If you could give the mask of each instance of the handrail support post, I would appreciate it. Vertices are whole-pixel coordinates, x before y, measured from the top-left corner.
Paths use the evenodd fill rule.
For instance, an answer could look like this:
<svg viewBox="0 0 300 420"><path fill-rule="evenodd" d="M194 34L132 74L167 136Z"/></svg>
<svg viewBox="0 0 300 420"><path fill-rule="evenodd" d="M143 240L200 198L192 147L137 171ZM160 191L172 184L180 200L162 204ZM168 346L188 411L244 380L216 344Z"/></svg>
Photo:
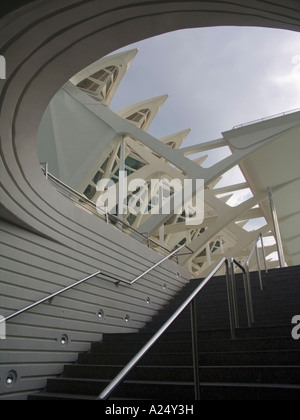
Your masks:
<svg viewBox="0 0 300 420"><path fill-rule="evenodd" d="M200 383L199 362L198 341L197 316L197 305L196 298L190 303L191 319L192 340L193 358L194 381L195 389L195 400L200 402L201 398Z"/></svg>
<svg viewBox="0 0 300 420"><path fill-rule="evenodd" d="M227 270L229 273L229 266L228 261L225 257L221 261L211 273L196 289L191 295L165 323L149 341L128 364L123 369L119 374L102 392L99 396L97 400L107 400L114 391L126 378L131 371L137 366L140 361L145 355L161 337L181 314L191 303L216 274L224 264L227 261Z"/></svg>
<svg viewBox="0 0 300 420"><path fill-rule="evenodd" d="M258 242L256 245L256 255L258 271L259 276L260 288L262 292L264 289L263 284L262 273L260 261L259 251L258 246Z"/></svg>
<svg viewBox="0 0 300 420"><path fill-rule="evenodd" d="M68 291L73 289L81 284L86 282L91 279L101 274L101 271L97 271L97 272L81 280L80 280L73 284L64 288L61 290L52 294L52 295L46 297L37 302L30 305L3 319L0 323L2 322L6 322L17 317L18 316L42 304L47 302L51 303L55 297L56 297Z"/></svg>
<svg viewBox="0 0 300 420"><path fill-rule="evenodd" d="M232 340L235 340L236 338L235 320L234 301L232 287L229 262L228 260L225 261L226 267L226 276L227 292L229 311L230 327Z"/></svg>
<svg viewBox="0 0 300 420"><path fill-rule="evenodd" d="M260 234L262 250L264 263L265 269L265 273L268 274L268 271L267 260L265 248L263 235L261 234Z"/></svg>
<svg viewBox="0 0 300 420"><path fill-rule="evenodd" d="M232 291L233 305L234 315L235 327L236 329L240 328L239 316L238 303L237 293L236 286L235 270L234 267L235 260L232 258L230 262L231 276L231 285Z"/></svg>
<svg viewBox="0 0 300 420"><path fill-rule="evenodd" d="M253 307L250 299L248 286L247 275L246 273L243 273L243 279L245 296L246 304L247 315L248 325L249 328L252 328L253 324L254 314Z"/></svg>
<svg viewBox="0 0 300 420"><path fill-rule="evenodd" d="M252 329L252 319L254 318L252 301L252 297L248 285L248 277L247 270L238 262L233 258L231 260L231 272L233 277L235 280L235 276L234 265L235 265L240 268L243 274L243 281L245 297L247 314L248 323L248 327ZM237 327L238 329L240 327L239 320L238 318L238 322ZM235 294L236 292L236 284L234 279L235 290ZM237 315L238 313L238 306L237 308Z"/></svg>
<svg viewBox="0 0 300 420"><path fill-rule="evenodd" d="M274 232L277 246L280 267L283 268L287 266L285 259L284 249L283 244L280 227L278 215L275 204L272 189L271 187L268 187L268 193L270 205L272 216L274 228Z"/></svg>
<svg viewBox="0 0 300 420"><path fill-rule="evenodd" d="M247 267L246 282L246 291L248 298L249 306L251 321L251 325L252 327L255 322L254 311L253 302L253 298L251 284L250 271L249 267Z"/></svg>

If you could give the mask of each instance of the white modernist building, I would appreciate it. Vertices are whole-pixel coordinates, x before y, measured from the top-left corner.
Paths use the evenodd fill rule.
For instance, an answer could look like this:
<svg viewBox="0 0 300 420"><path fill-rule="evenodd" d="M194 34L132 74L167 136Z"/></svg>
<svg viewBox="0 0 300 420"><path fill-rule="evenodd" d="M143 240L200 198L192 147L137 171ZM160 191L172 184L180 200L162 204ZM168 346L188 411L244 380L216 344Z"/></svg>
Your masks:
<svg viewBox="0 0 300 420"><path fill-rule="evenodd" d="M163 96L126 109L118 114L110 109L111 100L136 54L134 51L98 60L123 47L147 38L180 29L230 25L275 28L300 32L300 4L298 0L221 0L217 1L156 0L92 0L86 1L12 0L0 6L0 51L7 67L1 69L0 84L0 320L88 276L89 281L44 304L22 313L6 322L5 340L0 340L0 400L26 399L27 395L45 387L47 380L61 373L64 364L77 361L79 352L89 351L92 342L99 342L105 333L137 333L195 276L204 276L222 255L233 256L244 261L259 231L272 238L274 231L267 190L271 187L279 220L286 264L299 264L300 211L299 184L299 112L225 131L217 140L186 148L183 143L189 130L158 140L148 133L149 125L167 98ZM131 179L200 179L205 181L205 217L202 225L186 226L185 215L146 215L119 220L108 218L109 224L94 214L98 182L106 176L118 184L119 168L127 170ZM238 166L245 177L240 186L219 184L223 174ZM180 253L179 262L168 260L158 266L163 254L182 243L187 244L191 251ZM204 157L210 150L226 148L224 159L209 168L205 167ZM135 284L117 285L107 277L98 275L99 271L129 282L146 272ZM251 231L248 221L265 220L262 228ZM46 177L41 168L41 162L48 162L49 172ZM272 241L267 249L270 256L276 249ZM240 200L244 189L245 201ZM149 267L155 267L149 275Z"/></svg>
<svg viewBox="0 0 300 420"><path fill-rule="evenodd" d="M293 265L300 264L300 230L298 221L300 217L300 201L296 192L300 184L299 153L300 112L293 112L236 127L224 133L221 139L184 148L184 141L191 131L185 130L157 140L147 133L152 122L167 99L167 95L141 102L115 113L109 107L115 93L137 52L133 50L104 58L77 74L57 94L50 104L42 121L38 137L39 158L41 162L48 162L48 172L96 204L104 194L109 198L109 193L98 187L104 179L111 180L119 192L119 171L126 171L129 183L140 179L145 180L150 192L152 180L181 180L183 185L185 179L205 179L204 208L204 219L202 223L186 224L186 213L178 214L153 214L149 197L139 188L140 212L122 215L122 221L141 233L148 233L160 252L161 247L170 252L185 243L193 252L180 258L180 264L197 277L207 274L222 256L235 256L244 264L260 231L266 237L265 244L272 268L278 266L276 238L269 199L268 188L272 189L280 221L286 264ZM221 177L233 168L239 168L245 180L241 184L224 185ZM209 152L219 148L224 159L205 169L205 162ZM152 191L159 203L159 194L164 195L163 186L159 184L156 190L152 183ZM123 127L112 133L107 133L107 126ZM166 185L165 200L171 200L173 191L168 193ZM133 192L126 194L127 202L131 199ZM111 188L111 194L115 194L116 188ZM127 229L129 235L133 230Z"/></svg>

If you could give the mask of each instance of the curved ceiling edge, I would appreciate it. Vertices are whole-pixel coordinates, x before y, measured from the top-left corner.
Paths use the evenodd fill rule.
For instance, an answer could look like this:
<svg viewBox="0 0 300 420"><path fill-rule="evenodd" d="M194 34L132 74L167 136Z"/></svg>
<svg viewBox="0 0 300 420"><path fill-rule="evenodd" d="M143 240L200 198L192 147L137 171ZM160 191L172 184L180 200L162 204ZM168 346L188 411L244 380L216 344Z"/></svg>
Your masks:
<svg viewBox="0 0 300 420"><path fill-rule="evenodd" d="M79 243L82 235L85 231L96 233L99 228L92 217L87 217L83 227L81 209L76 209L53 189L44 178L38 164L35 142L37 132L43 113L51 99L61 86L77 72L108 53L136 41L178 29L197 27L228 25L261 26L295 30L300 31L300 5L298 1L288 0L282 6L278 0L272 2L244 0L214 2L210 1L138 1L103 0L84 2L69 1L68 9L55 14L55 2L39 1L36 9L30 8L27 14L27 30L18 31L18 22L14 23L15 33L12 39L12 26L9 27L11 43L5 52L8 68L8 78L5 84L0 80L2 91L0 96L1 176L1 204L10 215L41 233L61 242L67 239ZM6 28L0 30L1 39L5 41L6 32ZM43 10L48 11L41 19Z"/></svg>

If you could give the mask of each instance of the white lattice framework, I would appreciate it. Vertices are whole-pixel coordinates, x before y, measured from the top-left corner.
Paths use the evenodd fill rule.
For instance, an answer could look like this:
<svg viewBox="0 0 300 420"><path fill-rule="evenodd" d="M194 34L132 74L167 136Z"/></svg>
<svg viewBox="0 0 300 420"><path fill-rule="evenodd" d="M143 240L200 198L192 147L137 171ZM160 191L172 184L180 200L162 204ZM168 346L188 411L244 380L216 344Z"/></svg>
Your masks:
<svg viewBox="0 0 300 420"><path fill-rule="evenodd" d="M244 263L247 258L252 245L260 231L272 239L266 242L267 255L275 254L276 248L273 239L273 230L268 204L267 188L259 180L255 180L255 173L247 170L247 164L255 171L255 155L265 156L270 147L276 155L276 146L281 144L284 138L293 143L299 130L299 113L294 113L278 118L243 126L224 133L220 139L187 147L182 146L190 131L184 130L159 140L151 136L147 132L151 124L168 97L167 95L141 102L116 113L110 110L109 106L117 89L137 52L134 50L105 58L79 73L71 79L72 84L67 84L63 89L84 107L114 128L116 134L94 160L93 169L87 168L86 173L75 186L77 190L96 203L101 194L97 189L98 182L103 179L111 179L118 185L120 169L125 168L128 174L128 181L143 179L150 184L152 179L205 179L205 219L201 225L187 226L184 215L127 215L126 220L133 228L142 232L149 232L152 238L166 248L173 250L177 245L186 244L193 250L193 255L181 257L181 264L189 269L195 276L204 275L221 256L234 256ZM238 184L234 183L219 187L225 173L237 167L244 174L244 181ZM299 239L298 232L293 236L286 239L286 259L291 264L297 263L300 258L299 254L289 253L288 243ZM287 181L271 185L275 193L280 194L292 182L298 179L296 174L292 173ZM210 167L204 167L207 156L216 149L225 157ZM244 228L257 219L261 223L251 231ZM125 141L125 151L124 162L121 162L121 144ZM279 265L275 258L268 264L273 267ZM274 167L280 159L278 155L273 161ZM95 103L100 104L96 109Z"/></svg>

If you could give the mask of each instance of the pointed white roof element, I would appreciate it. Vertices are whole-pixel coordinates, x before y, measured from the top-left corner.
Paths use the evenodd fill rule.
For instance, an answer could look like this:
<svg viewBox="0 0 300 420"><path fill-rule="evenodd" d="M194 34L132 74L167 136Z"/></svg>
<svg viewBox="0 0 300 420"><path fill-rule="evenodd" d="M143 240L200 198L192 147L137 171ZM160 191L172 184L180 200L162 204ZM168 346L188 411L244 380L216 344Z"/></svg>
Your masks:
<svg viewBox="0 0 300 420"><path fill-rule="evenodd" d="M213 190L215 187L223 178L221 175L220 177L216 178L216 180L210 183L207 187L208 189Z"/></svg>
<svg viewBox="0 0 300 420"><path fill-rule="evenodd" d="M206 156L203 156L194 160L194 162L198 164L200 166L202 166L207 159L208 157L208 155L204 155Z"/></svg>
<svg viewBox="0 0 300 420"><path fill-rule="evenodd" d="M219 199L220 200L226 204L229 202L232 197L234 197L234 194L229 194L231 195L227 195L222 197L218 197Z"/></svg>
<svg viewBox="0 0 300 420"><path fill-rule="evenodd" d="M248 224L249 220L247 220L243 221L235 222L235 224L242 228L243 228Z"/></svg>
<svg viewBox="0 0 300 420"><path fill-rule="evenodd" d="M98 101L104 103L109 106L121 82L139 50L135 49L129 51L120 53L103 58L83 70L74 76L70 81L76 86Z"/></svg>
<svg viewBox="0 0 300 420"><path fill-rule="evenodd" d="M122 118L126 119L135 125L142 130L147 131L156 116L168 98L168 94L160 97L153 98L136 104L119 111L116 113Z"/></svg>
<svg viewBox="0 0 300 420"><path fill-rule="evenodd" d="M168 136L159 140L163 143L167 145L168 145L174 149L180 149L184 141L190 133L192 129L188 129Z"/></svg>

